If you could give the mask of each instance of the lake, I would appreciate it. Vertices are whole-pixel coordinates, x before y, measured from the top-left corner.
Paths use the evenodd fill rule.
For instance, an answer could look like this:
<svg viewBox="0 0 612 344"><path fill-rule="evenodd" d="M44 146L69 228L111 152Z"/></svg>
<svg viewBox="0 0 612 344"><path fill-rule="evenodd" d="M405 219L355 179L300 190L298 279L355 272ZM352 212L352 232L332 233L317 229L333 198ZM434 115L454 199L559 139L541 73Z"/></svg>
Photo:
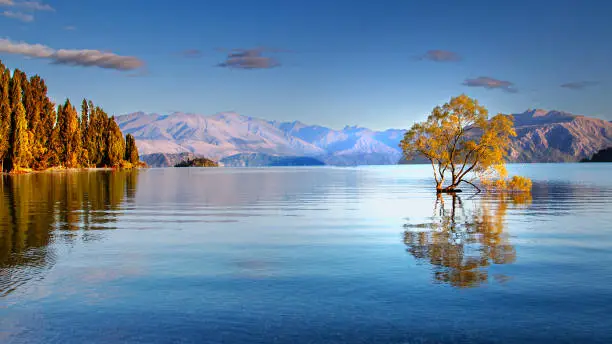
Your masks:
<svg viewBox="0 0 612 344"><path fill-rule="evenodd" d="M536 164L508 166L510 171L534 179L532 195L475 194L468 186L459 197L436 197L429 165L346 167L219 169L156 169L114 172L49 173L3 177L0 189L0 343L432 343L612 342L612 164Z"/></svg>

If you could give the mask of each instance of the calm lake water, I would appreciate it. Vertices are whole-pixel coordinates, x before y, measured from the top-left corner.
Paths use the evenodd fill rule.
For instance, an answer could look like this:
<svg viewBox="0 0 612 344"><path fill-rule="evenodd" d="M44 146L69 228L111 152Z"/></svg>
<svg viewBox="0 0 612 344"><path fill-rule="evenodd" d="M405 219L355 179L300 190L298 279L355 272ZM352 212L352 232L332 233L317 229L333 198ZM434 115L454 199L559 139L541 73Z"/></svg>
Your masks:
<svg viewBox="0 0 612 344"><path fill-rule="evenodd" d="M538 164L510 166L511 172L532 177L535 186L531 196L489 195L465 192L455 199L449 195L436 199L429 165L344 168L156 169L128 172L97 172L38 174L2 178L0 189L0 343L104 343L127 342L154 343L314 343L557 342L612 343L612 164Z"/></svg>

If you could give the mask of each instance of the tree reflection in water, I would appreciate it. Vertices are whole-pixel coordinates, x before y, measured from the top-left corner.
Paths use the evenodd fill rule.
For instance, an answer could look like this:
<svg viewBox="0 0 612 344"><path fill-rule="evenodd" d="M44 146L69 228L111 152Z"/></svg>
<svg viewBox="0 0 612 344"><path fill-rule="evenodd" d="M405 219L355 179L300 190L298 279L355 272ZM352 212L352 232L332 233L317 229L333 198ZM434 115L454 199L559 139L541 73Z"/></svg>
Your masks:
<svg viewBox="0 0 612 344"><path fill-rule="evenodd" d="M55 244L70 246L80 240L85 241L95 240L101 236L94 229L113 229L125 201L132 202L135 196L138 170L131 171L112 171L41 173L0 177L0 298L7 295L32 279L43 277L43 273L54 265L56 255L54 251Z"/></svg>
<svg viewBox="0 0 612 344"><path fill-rule="evenodd" d="M509 240L508 234L504 232L505 218L509 205L513 207L530 204L532 197L528 194L496 194L489 197L464 203L458 195L454 194L445 196L451 198L445 202L444 195L439 194L434 206L434 215L429 223L405 224L404 241L408 252L420 262L431 264L433 268L435 282L449 284L454 287L465 288L476 287L488 281L489 277L488 267L493 264L510 264L516 261L516 250ZM500 280L506 280L507 276L494 276Z"/></svg>

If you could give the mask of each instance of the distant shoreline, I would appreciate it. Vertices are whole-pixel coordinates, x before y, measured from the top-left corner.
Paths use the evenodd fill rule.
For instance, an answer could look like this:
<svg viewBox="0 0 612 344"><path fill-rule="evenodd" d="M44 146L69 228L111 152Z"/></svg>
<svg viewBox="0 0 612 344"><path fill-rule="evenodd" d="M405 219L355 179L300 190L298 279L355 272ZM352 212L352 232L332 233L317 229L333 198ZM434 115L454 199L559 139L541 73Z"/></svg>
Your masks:
<svg viewBox="0 0 612 344"><path fill-rule="evenodd" d="M134 167L130 168L108 167L103 167L81 168L68 168L56 167L52 167L42 170L29 170L31 169L17 171L13 172L4 172L0 173L0 175L23 175L28 174L51 173L76 172L84 172L107 171L120 171L140 169L145 169L149 167Z"/></svg>

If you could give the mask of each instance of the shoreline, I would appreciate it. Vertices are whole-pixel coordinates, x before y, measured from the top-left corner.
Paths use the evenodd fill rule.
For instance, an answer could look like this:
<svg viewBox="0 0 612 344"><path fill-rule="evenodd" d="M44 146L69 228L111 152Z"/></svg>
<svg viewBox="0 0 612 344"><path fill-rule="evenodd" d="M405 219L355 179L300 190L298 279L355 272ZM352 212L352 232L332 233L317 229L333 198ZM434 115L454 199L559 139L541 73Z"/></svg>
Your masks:
<svg viewBox="0 0 612 344"><path fill-rule="evenodd" d="M0 172L0 175L5 176L32 174L43 173L51 173L74 172L84 172L107 171L132 170L137 169L144 169L149 167L133 167L129 168L113 167L97 167L87 168L83 167L73 168L52 167L42 170L35 170L27 169L18 171L8 172Z"/></svg>

